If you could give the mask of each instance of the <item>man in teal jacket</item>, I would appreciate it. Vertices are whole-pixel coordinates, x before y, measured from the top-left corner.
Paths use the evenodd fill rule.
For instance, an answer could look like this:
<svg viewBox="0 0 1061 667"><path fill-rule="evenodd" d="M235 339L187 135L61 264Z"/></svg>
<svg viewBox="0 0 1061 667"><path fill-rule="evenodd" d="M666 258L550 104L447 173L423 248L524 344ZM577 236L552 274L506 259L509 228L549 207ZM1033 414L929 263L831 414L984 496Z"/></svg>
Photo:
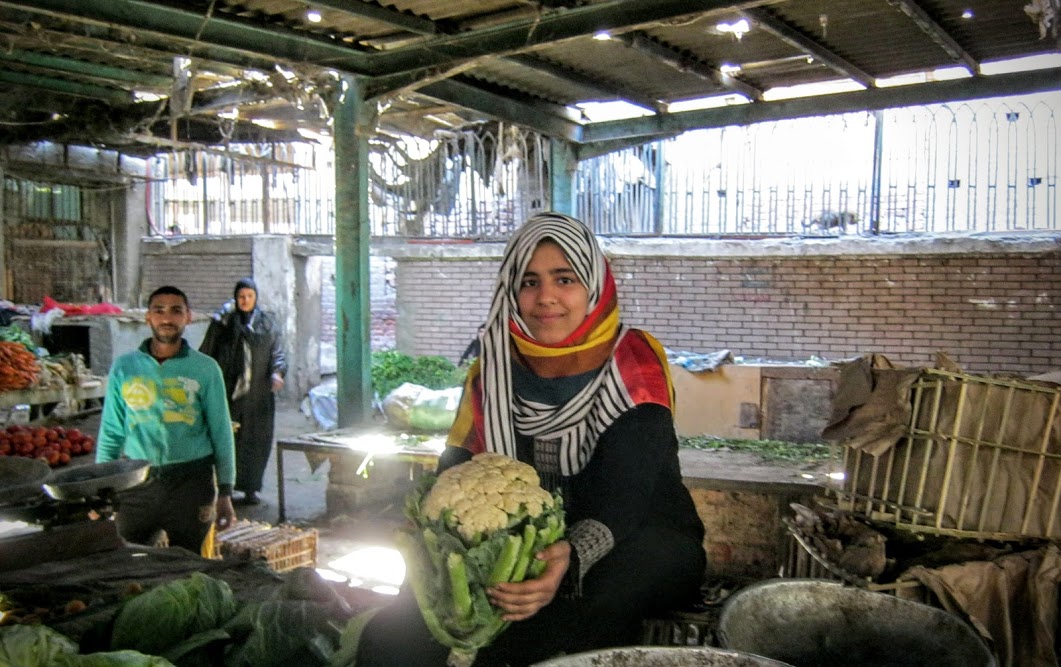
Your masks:
<svg viewBox="0 0 1061 667"><path fill-rule="evenodd" d="M233 433L221 370L213 359L188 346L182 335L192 316L186 295L176 287L166 286L156 289L149 298L146 319L153 335L136 350L119 357L111 367L98 439L96 462L101 463L123 457L150 461L149 481L118 496L116 518L119 533L129 542L145 544L161 529L168 535L169 543L199 553L213 522L222 530L235 520L231 497L235 476L235 453Z"/></svg>

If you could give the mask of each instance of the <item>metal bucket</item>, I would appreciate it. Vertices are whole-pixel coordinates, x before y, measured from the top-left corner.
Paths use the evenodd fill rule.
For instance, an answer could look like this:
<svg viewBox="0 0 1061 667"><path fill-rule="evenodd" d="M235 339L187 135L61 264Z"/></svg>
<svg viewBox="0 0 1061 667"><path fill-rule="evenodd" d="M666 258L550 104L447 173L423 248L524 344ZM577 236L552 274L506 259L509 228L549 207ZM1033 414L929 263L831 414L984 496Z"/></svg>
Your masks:
<svg viewBox="0 0 1061 667"><path fill-rule="evenodd" d="M599 650L565 656L534 664L532 667L792 667L785 663L755 655L729 650L706 647L627 647Z"/></svg>
<svg viewBox="0 0 1061 667"><path fill-rule="evenodd" d="M719 623L719 641L725 647L771 657L799 667L856 665L860 667L996 667L995 658L972 628L958 617L940 609L831 581L790 579L761 582L740 590L726 601Z"/></svg>

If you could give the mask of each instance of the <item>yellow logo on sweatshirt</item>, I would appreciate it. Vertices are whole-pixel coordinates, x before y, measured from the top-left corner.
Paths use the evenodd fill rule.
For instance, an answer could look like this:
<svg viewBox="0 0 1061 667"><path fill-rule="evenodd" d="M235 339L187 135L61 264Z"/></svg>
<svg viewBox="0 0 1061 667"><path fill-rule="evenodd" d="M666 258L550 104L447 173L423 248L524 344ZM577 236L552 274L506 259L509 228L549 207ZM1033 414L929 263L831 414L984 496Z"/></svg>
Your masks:
<svg viewBox="0 0 1061 667"><path fill-rule="evenodd" d="M144 377L133 377L123 383L121 392L124 402L131 411L144 413L161 408L163 423L185 423L191 425L195 424L198 414L197 397L200 386L196 380L186 377L162 378L161 388L155 380ZM145 413L141 419L150 419Z"/></svg>
<svg viewBox="0 0 1061 667"><path fill-rule="evenodd" d="M157 393L154 383L139 377L135 377L124 383L121 390L123 399L127 406L133 410L147 410L154 404L157 399Z"/></svg>

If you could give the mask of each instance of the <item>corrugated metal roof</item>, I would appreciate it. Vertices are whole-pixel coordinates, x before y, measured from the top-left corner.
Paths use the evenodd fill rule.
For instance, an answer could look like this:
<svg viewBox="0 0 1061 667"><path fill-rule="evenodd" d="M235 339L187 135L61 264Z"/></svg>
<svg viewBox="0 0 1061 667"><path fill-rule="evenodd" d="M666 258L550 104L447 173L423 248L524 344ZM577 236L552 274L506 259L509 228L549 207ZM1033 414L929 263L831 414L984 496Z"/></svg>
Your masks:
<svg viewBox="0 0 1061 667"><path fill-rule="evenodd" d="M928 83L939 68L963 66L972 72L971 85L983 92L1020 90L1021 79L1001 84L979 74L980 64L1022 56L1059 53L1061 26L1042 26L1025 9L1025 0L748 0L397 0L385 3L351 0L0 0L0 144L44 139L158 151L144 136L201 141L224 138L219 114L242 108L238 136L261 140L292 138L298 128L327 129L327 107L338 73L356 76L382 103L381 129L421 134L493 116L556 133L578 141L586 125L575 109L584 102L625 100L656 114L661 132L687 127L688 121L671 117L668 104L714 96L737 96L760 106L773 89L854 79L872 90L882 78L923 72ZM1028 77L1031 89L1061 88L1061 69ZM887 94L918 100L908 91L879 91L862 103L887 105ZM724 30L744 20L747 31ZM611 39L594 39L604 29ZM1058 7L1061 0L1037 0ZM157 101L138 101L152 93Z"/></svg>

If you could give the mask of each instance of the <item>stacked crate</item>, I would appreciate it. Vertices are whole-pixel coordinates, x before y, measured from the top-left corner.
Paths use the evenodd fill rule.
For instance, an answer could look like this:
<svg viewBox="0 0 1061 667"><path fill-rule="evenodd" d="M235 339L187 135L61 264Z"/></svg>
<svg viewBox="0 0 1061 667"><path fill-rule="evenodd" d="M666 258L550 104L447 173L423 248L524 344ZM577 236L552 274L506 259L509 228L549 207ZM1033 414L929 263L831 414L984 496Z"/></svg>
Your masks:
<svg viewBox="0 0 1061 667"><path fill-rule="evenodd" d="M267 523L242 520L225 530L216 534L214 545L214 557L226 560L264 560L275 572L283 572L300 567L316 567L318 540L318 530L310 528L300 528L286 524L272 526Z"/></svg>

